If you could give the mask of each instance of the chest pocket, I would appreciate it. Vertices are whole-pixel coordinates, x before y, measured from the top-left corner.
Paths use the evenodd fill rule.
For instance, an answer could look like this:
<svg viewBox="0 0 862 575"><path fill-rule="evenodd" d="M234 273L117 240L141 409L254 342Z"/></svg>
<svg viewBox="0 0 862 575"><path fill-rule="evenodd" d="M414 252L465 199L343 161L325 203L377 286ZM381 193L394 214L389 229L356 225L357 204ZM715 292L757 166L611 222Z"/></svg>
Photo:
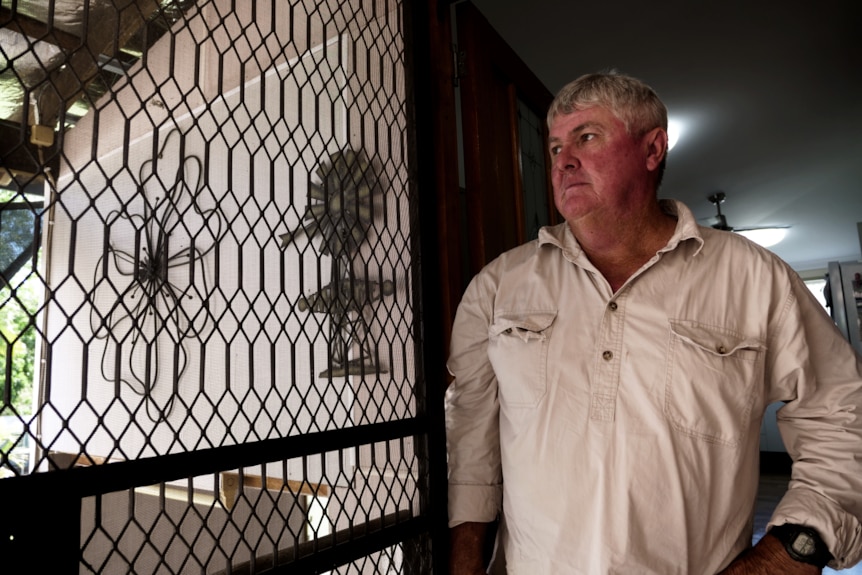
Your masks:
<svg viewBox="0 0 862 575"><path fill-rule="evenodd" d="M677 431L711 442L734 446L739 445L746 431L754 400L755 382L763 376L763 353L765 348L759 340L746 337L733 331L689 321L671 320L664 408L665 416Z"/></svg>
<svg viewBox="0 0 862 575"><path fill-rule="evenodd" d="M500 402L505 407L536 407L547 392L547 361L549 341L556 313L556 309L551 311L503 312L495 315L494 321L489 328L489 342L488 355L498 380Z"/></svg>

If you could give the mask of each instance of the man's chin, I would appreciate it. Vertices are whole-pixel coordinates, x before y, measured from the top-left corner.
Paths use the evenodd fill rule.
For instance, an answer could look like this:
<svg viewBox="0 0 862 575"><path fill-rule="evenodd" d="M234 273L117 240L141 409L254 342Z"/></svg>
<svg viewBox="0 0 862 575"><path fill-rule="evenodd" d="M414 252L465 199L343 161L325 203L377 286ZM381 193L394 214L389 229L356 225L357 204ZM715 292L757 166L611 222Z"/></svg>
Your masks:
<svg viewBox="0 0 862 575"><path fill-rule="evenodd" d="M570 199L570 200L560 207L558 204L557 208L560 213L567 222L573 223L589 216L595 210L595 206L589 205L585 202Z"/></svg>

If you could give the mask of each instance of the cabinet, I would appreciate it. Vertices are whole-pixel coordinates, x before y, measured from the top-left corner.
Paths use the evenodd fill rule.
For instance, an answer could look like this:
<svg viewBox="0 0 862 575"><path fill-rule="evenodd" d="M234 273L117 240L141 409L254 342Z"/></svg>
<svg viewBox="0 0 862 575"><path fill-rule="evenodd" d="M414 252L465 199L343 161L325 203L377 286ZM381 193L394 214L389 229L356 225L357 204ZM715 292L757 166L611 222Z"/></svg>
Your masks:
<svg viewBox="0 0 862 575"><path fill-rule="evenodd" d="M833 319L838 327L860 355L862 355L862 262L829 262L828 267L827 304Z"/></svg>

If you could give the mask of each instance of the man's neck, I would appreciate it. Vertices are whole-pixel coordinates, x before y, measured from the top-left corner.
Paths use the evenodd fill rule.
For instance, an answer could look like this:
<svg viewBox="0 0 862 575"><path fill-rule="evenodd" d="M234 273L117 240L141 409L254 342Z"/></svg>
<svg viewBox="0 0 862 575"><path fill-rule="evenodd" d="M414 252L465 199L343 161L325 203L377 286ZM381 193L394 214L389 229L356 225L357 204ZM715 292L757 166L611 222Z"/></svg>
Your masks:
<svg viewBox="0 0 862 575"><path fill-rule="evenodd" d="M676 229L676 218L663 212L656 202L655 209L632 218L616 218L611 221L595 222L583 221L570 224L570 228L587 256L609 283L614 292L618 291L626 281L667 244Z"/></svg>

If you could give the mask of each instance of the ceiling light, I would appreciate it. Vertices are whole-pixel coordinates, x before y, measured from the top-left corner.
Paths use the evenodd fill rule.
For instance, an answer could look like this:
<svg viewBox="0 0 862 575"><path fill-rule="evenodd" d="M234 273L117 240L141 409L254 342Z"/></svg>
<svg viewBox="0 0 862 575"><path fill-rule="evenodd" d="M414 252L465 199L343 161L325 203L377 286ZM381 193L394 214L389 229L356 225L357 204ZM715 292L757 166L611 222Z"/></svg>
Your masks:
<svg viewBox="0 0 862 575"><path fill-rule="evenodd" d="M667 130L668 136L668 152L675 146L679 139L680 135L683 130L682 127L682 123L677 120L673 119L668 119L668 126Z"/></svg>
<svg viewBox="0 0 862 575"><path fill-rule="evenodd" d="M770 247L782 241L786 235L788 230L784 227L777 227L775 228L763 228L744 230L734 230L739 234L764 247Z"/></svg>

